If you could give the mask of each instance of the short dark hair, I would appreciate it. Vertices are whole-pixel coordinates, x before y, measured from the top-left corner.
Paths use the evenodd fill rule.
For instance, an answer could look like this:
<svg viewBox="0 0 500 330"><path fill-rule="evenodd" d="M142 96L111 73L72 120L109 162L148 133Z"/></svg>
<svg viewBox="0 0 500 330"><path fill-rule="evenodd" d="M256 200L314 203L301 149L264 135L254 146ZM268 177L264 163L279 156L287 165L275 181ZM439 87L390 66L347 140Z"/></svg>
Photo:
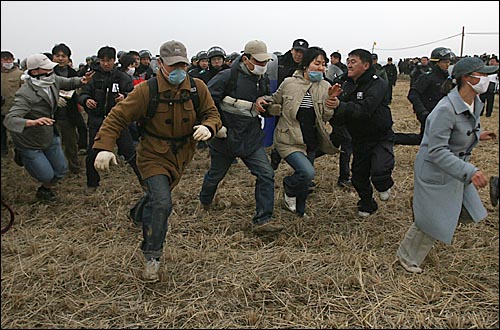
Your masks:
<svg viewBox="0 0 500 330"><path fill-rule="evenodd" d="M139 52L138 52L134 50L130 50L128 53L128 54L133 56L136 57L134 56L140 57L140 56Z"/></svg>
<svg viewBox="0 0 500 330"><path fill-rule="evenodd" d="M3 59L12 59L14 58L13 54L9 51L1 51L1 55L0 57Z"/></svg>
<svg viewBox="0 0 500 330"><path fill-rule="evenodd" d="M334 52L330 54L331 57L338 58L340 61L341 59L341 54L338 52Z"/></svg>
<svg viewBox="0 0 500 330"><path fill-rule="evenodd" d="M322 48L314 46L312 46L305 50L304 53L302 60L299 66L300 69L305 70L310 64L312 62L320 55L324 56L325 62L326 63L330 62L329 61L327 57L326 53Z"/></svg>
<svg viewBox="0 0 500 330"><path fill-rule="evenodd" d="M369 63L370 67L373 65L372 54L368 51L364 49L355 49L348 54L348 56L356 56L360 58L363 63Z"/></svg>
<svg viewBox="0 0 500 330"><path fill-rule="evenodd" d="M63 52L66 56L71 57L71 51L69 47L63 43L59 43L61 44L56 44L52 49L52 55L56 55L59 52Z"/></svg>
<svg viewBox="0 0 500 330"><path fill-rule="evenodd" d="M97 54L97 57L100 59L108 58L109 59L115 59L116 57L116 49L112 47L108 46L104 46L100 48Z"/></svg>
<svg viewBox="0 0 500 330"><path fill-rule="evenodd" d="M135 63L135 59L134 56L133 56L128 53L124 53L119 59L119 63L121 64L121 68L123 71L127 69L131 64Z"/></svg>

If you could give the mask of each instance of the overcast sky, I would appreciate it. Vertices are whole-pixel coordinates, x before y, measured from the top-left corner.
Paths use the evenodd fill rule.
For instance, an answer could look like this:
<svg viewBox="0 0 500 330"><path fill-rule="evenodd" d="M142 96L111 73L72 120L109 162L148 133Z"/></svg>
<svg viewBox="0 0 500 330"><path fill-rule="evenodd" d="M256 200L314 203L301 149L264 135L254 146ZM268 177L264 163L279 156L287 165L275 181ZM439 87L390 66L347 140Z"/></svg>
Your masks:
<svg viewBox="0 0 500 330"><path fill-rule="evenodd" d="M253 39L261 39L267 44L269 52L279 51L284 52L291 48L293 40L304 37L311 46L320 46L329 54L334 51L340 51L344 63L349 51L360 47L371 51L374 43L381 64L390 56L396 62L401 58L429 55L434 48L441 46L449 47L459 56L461 51L462 27L466 27L462 55L487 54L499 54L499 1L400 1L396 2L382 1L367 2L359 1L336 1L326 2L302 1L298 2L258 1L171 1L159 2L137 1L65 1L61 2L45 1L1 1L1 49L11 51L16 58L22 59L32 54L50 51L55 44L63 42L71 48L75 65L84 62L85 57L96 53L99 48L106 45L125 51L147 49L156 55L162 42L174 39L182 42L186 45L189 57L212 46L220 46L228 53L243 50L245 43Z"/></svg>

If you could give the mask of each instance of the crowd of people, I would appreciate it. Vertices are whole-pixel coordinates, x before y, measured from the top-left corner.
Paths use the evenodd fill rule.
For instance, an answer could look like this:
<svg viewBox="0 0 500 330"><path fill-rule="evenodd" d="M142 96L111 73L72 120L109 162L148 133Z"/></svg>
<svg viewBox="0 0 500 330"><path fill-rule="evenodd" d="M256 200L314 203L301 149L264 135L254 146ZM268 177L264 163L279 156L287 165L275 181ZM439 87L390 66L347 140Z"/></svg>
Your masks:
<svg viewBox="0 0 500 330"><path fill-rule="evenodd" d="M488 176L468 161L472 151L478 142L497 138L494 132L480 130L480 118L484 111L488 117L492 115L494 98L498 91L498 59L494 56L486 60L476 56L459 59L446 47L437 47L410 70L398 65L400 74L410 74L411 80L408 96L421 127L419 133L394 133L391 111L392 91L398 80L398 69L390 57L384 67L378 63L378 55L361 48L349 51L345 65L339 52L328 54L320 47L311 45L304 39L296 39L286 53L270 53L264 40L251 40L244 44L241 51L227 55L223 47L213 46L188 60L186 45L173 39L160 45L158 56L153 57L149 50L118 52L113 47L103 46L76 70L72 68L70 48L65 44L56 44L50 53L33 54L16 65L11 51L2 51L2 157L10 155L8 137L12 140L14 161L41 184L35 195L41 202L56 202L57 197L51 188L69 172L78 174L82 169L78 156L85 153L86 194L95 194L100 184L100 171L106 171L117 162L114 150L131 166L143 190L143 196L130 210L128 215L132 222L143 229L144 280L156 281L172 208L172 191L180 181L186 167L199 149L208 148L211 163L199 191L199 214L211 212L218 186L234 162L241 160L255 178L255 211L251 224L255 233L280 233L284 225L274 218L275 194L274 172L283 160L293 171L283 179L283 206L297 217L307 218L307 197L315 188L315 159L326 154L339 155L338 187L353 187L358 196L357 216L367 217L377 212L378 202L384 202L393 197L394 144L420 145L414 168L413 223L396 252L403 269L413 273L422 273L421 264L437 239L449 245L459 221L479 222L487 216L477 190L490 184L491 203L498 204L498 175ZM264 144L265 133L261 125L269 118L274 118L273 144L268 155Z"/></svg>

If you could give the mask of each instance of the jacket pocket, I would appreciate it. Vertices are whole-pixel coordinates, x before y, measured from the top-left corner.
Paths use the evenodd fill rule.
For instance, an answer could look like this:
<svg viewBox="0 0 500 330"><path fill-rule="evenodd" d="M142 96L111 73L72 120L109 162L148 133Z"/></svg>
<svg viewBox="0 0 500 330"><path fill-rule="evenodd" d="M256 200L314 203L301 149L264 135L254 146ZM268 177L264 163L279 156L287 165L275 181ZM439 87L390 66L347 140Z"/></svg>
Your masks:
<svg viewBox="0 0 500 330"><path fill-rule="evenodd" d="M446 175L440 168L430 161L425 160L422 164L421 171L421 180L429 184L442 185L445 183L445 177Z"/></svg>

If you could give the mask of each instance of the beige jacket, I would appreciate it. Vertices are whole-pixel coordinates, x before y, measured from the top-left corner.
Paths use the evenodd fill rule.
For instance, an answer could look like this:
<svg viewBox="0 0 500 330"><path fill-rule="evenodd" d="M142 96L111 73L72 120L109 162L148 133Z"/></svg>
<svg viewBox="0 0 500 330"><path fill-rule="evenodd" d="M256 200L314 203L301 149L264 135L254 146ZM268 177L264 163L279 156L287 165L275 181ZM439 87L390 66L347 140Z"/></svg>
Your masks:
<svg viewBox="0 0 500 330"><path fill-rule="evenodd" d="M1 94L5 99L5 104L1 108L1 113L5 114L9 111L13 104L16 91L20 88L23 82L21 79L21 75L24 73L17 67L15 65L12 69L8 70L2 68L1 73Z"/></svg>
<svg viewBox="0 0 500 330"><path fill-rule="evenodd" d="M326 107L325 103L328 97L328 89L330 85L327 81L323 80L319 82L312 83L304 78L302 70L296 70L292 77L288 77L282 82L277 91L273 94L272 99L273 105L268 109L271 115L277 115L281 116L276 127L274 134L274 145L283 159L293 152L299 151L306 154L307 147L304 142L299 122L296 118L299 107L308 89L312 97L316 119L317 132L319 138L320 150L328 154L334 154L340 151L332 143L329 136L333 129L327 121L333 116L334 109Z"/></svg>

